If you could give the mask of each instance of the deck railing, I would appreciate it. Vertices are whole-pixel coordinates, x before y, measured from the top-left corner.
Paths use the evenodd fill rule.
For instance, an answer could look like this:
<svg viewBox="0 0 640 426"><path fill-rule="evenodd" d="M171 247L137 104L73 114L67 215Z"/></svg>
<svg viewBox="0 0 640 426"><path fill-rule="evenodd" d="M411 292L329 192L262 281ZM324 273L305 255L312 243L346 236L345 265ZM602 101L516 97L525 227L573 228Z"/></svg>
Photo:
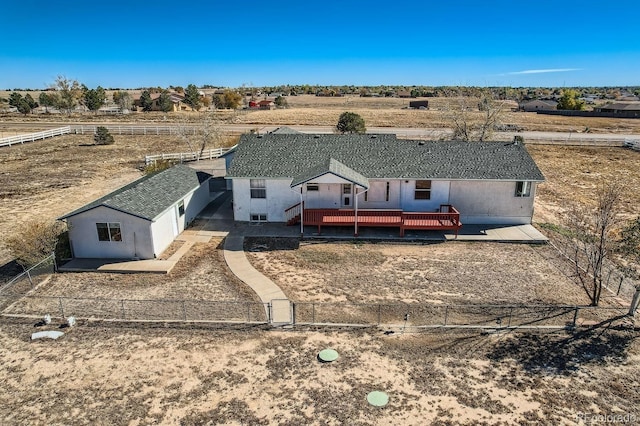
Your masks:
<svg viewBox="0 0 640 426"><path fill-rule="evenodd" d="M290 207L285 210L285 214L286 222L288 223L292 222L295 218L300 216L301 214L301 206L305 205L303 203L298 203Z"/></svg>
<svg viewBox="0 0 640 426"><path fill-rule="evenodd" d="M370 209L357 210L345 209L303 209L304 225L316 225L320 234L322 226L352 226L356 225L374 227L400 227L400 235L404 237L404 231L409 229L418 230L451 230L458 231L461 225L459 212L451 205L441 205L437 212L404 212L400 210ZM286 221L290 224L297 223L296 219L300 214L300 203L285 209Z"/></svg>

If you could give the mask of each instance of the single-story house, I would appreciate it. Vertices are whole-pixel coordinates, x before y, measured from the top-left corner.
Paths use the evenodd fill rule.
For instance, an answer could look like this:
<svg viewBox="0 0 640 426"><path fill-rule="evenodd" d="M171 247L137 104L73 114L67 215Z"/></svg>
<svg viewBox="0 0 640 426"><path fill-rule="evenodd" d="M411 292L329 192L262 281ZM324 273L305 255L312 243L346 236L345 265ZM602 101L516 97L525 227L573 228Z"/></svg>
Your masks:
<svg viewBox="0 0 640 426"><path fill-rule="evenodd" d="M177 165L152 175L147 175L59 218L67 222L72 253L75 258L151 259L160 255L210 201L209 188L210 175L183 165Z"/></svg>
<svg viewBox="0 0 640 426"><path fill-rule="evenodd" d="M636 118L640 117L640 102L618 102L604 105L598 107L594 107L595 112L609 113L613 113L615 117L626 118Z"/></svg>
<svg viewBox="0 0 640 426"><path fill-rule="evenodd" d="M226 178L232 180L234 218L239 221L302 223L308 225L333 225L355 226L356 235L358 226L397 226L403 235L405 229L447 229L457 231L462 224L531 224L536 186L545 178L523 145L518 143L492 142L431 142L397 139L395 135L379 134L355 135L266 134L262 135L243 135L235 150Z"/></svg>
<svg viewBox="0 0 640 426"><path fill-rule="evenodd" d="M520 109L526 112L534 112L542 110L557 110L558 101L550 100L531 100L531 101L520 103Z"/></svg>
<svg viewBox="0 0 640 426"><path fill-rule="evenodd" d="M171 111L175 112L182 111L193 111L192 107L185 103L185 96L181 94L174 92L170 92L169 97L172 107ZM151 107L152 111L162 111L162 106L160 103L160 99L161 93L151 93L150 97L152 102ZM135 98L133 103L136 108L141 108L141 102L140 97Z"/></svg>

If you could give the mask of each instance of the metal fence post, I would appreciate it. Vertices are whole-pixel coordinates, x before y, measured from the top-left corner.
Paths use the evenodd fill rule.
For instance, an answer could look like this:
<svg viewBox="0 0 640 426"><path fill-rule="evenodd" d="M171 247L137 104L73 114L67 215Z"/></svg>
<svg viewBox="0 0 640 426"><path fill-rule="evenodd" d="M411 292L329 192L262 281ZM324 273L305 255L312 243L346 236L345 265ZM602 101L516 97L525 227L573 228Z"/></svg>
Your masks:
<svg viewBox="0 0 640 426"><path fill-rule="evenodd" d="M577 320L579 309L576 305L574 314L572 327L575 328L576 326Z"/></svg>
<svg viewBox="0 0 640 426"><path fill-rule="evenodd" d="M379 326L381 323L381 306L383 305L379 304L378 305L378 317L377 322Z"/></svg>
<svg viewBox="0 0 640 426"><path fill-rule="evenodd" d="M121 300L121 313L123 321L125 319L126 319L125 311L124 300Z"/></svg>
<svg viewBox="0 0 640 426"><path fill-rule="evenodd" d="M296 304L293 302L291 302L291 305L292 325L295 325L296 323Z"/></svg>
<svg viewBox="0 0 640 426"><path fill-rule="evenodd" d="M448 317L449 306L448 304L445 308L444 327L445 326L447 325Z"/></svg>
<svg viewBox="0 0 640 426"><path fill-rule="evenodd" d="M187 321L187 314L186 307L184 299L182 302L183 318L184 321Z"/></svg>
<svg viewBox="0 0 640 426"><path fill-rule="evenodd" d="M250 314L251 308L251 304L249 303L247 303L247 322L250 322L251 312Z"/></svg>
<svg viewBox="0 0 640 426"><path fill-rule="evenodd" d="M315 324L315 303L312 303L312 323Z"/></svg>
<svg viewBox="0 0 640 426"><path fill-rule="evenodd" d="M62 297L60 297L59 300L59 306L62 318L65 318L64 311L63 303L62 301Z"/></svg>
<svg viewBox="0 0 640 426"><path fill-rule="evenodd" d="M507 327L510 327L511 326L511 322L512 318L513 307L510 307L509 311L509 315Z"/></svg>

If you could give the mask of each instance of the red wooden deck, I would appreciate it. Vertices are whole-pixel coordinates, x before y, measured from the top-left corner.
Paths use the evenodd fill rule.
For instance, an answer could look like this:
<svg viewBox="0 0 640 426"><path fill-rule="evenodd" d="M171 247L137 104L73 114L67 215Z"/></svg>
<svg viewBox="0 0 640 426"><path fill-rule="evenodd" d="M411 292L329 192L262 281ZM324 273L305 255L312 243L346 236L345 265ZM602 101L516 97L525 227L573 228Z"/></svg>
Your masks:
<svg viewBox="0 0 640 426"><path fill-rule="evenodd" d="M356 216L358 227L396 227L400 229L400 237L404 236L406 230L453 230L457 233L462 226L459 213L452 205L441 205L439 212L404 212L400 210L358 210L356 215L356 211L348 209L304 209L304 224L317 226L320 235L322 226L356 226ZM300 223L300 207L296 205L286 210L295 214L288 218L288 224Z"/></svg>

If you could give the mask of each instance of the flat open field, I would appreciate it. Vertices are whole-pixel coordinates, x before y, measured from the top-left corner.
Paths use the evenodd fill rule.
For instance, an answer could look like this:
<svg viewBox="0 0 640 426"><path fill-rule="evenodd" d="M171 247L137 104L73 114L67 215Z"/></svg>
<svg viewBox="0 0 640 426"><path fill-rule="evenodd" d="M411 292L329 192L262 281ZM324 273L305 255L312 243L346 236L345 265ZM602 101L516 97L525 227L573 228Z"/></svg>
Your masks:
<svg viewBox="0 0 640 426"><path fill-rule="evenodd" d="M439 128L447 128L451 125L444 117L444 112L450 105L459 103L458 98L420 98L429 101L430 110L412 110L406 109L411 99L395 98L375 98L354 96L336 97L319 97L311 95L286 97L290 108L273 110L227 110L208 112L220 123L267 125L300 125L335 126L341 113L345 111L356 112L364 118L367 126L376 127ZM504 103L504 112L501 123L516 125L527 131L561 131L577 133L588 130L593 133L640 133L640 119L622 119L554 116L510 111L517 106L512 100ZM54 121L64 123L93 122L103 121L116 122L136 122L149 125L166 125L171 123L196 122L203 116L195 112L177 113L148 112L123 115L109 115L88 113L67 115L63 114L32 114L25 116L16 113L0 115L0 133L13 131L8 124L15 122L28 122L33 124L33 130L42 130L37 123ZM481 117L481 112L472 112L469 117Z"/></svg>
<svg viewBox="0 0 640 426"><path fill-rule="evenodd" d="M640 417L640 348L633 334L603 327L584 334L512 334L482 335L471 333L390 334L371 331L332 332L224 331L212 329L127 328L123 326L79 324L58 341L28 341L34 324L4 322L0 332L0 380L4 384L0 397L0 423L7 425L39 424L58 425L74 424L259 425L452 425L475 424L517 425L527 424L572 425L596 415L626 415L633 425ZM377 408L367 405L366 394L376 389L387 392L391 400L386 408ZM317 352L328 347L336 349L341 357L331 364L318 363Z"/></svg>

